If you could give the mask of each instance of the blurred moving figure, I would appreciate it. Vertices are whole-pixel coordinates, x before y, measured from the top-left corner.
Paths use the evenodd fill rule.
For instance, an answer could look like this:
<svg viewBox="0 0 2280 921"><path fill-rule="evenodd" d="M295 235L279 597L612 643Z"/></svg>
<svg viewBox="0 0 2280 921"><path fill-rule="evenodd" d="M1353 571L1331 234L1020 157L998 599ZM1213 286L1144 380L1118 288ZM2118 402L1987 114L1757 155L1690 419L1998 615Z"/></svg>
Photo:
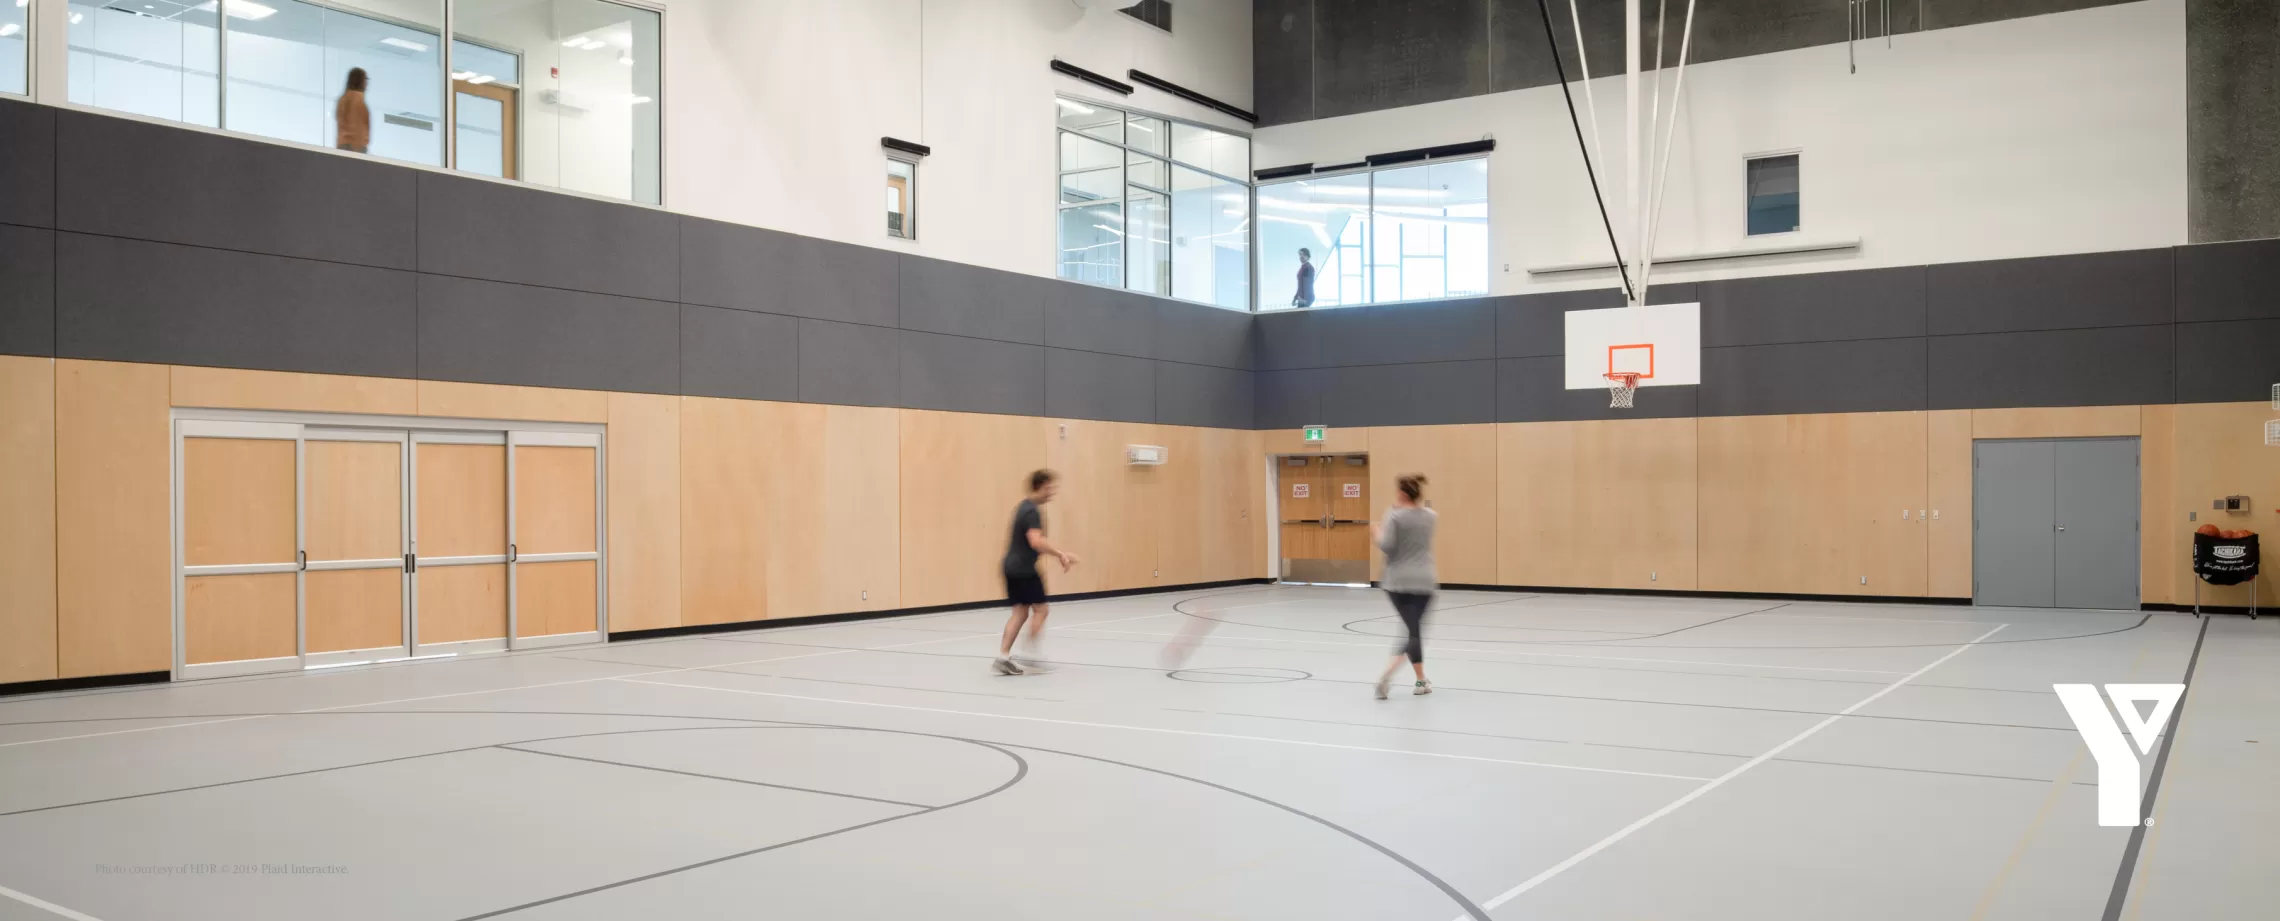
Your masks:
<svg viewBox="0 0 2280 921"><path fill-rule="evenodd" d="M1394 653L1375 687L1376 698L1385 699L1389 694L1391 679L1405 657L1415 673L1414 695L1425 695L1433 691L1423 663L1422 621L1438 585L1432 546L1437 523L1437 513L1419 505L1427 478L1419 474L1404 474L1397 479L1398 491L1382 523L1372 527L1374 543L1386 555L1382 583L1407 632L1406 644Z"/></svg>
<svg viewBox="0 0 2280 921"><path fill-rule="evenodd" d="M1064 573L1079 563L1076 555L1057 548L1046 539L1041 506L1050 502L1057 493L1057 473L1041 468L1028 476L1029 495L1016 507L1008 546L1002 565L1011 612L1002 634L1000 654L991 666L998 675L1014 675L1052 670L1042 657L1042 640L1048 614L1048 596L1037 566L1043 554L1057 558ZM1012 654L1025 623L1029 626L1024 656L1017 665Z"/></svg>
<svg viewBox="0 0 2280 921"><path fill-rule="evenodd" d="M369 109L366 104L367 73L361 68L351 68L348 72L344 91L337 101L335 114L336 130L336 146L340 149L366 154L371 134Z"/></svg>

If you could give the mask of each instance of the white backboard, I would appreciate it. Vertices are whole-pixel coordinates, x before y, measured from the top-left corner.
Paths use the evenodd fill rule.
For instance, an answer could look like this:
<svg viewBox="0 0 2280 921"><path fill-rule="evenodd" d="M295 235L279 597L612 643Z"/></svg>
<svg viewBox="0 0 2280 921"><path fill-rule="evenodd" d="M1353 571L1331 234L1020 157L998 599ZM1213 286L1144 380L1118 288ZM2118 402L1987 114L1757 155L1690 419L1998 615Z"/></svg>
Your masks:
<svg viewBox="0 0 2280 921"><path fill-rule="evenodd" d="M1569 390L1606 388L1610 372L1640 372L1639 387L1700 384L1700 311L1698 302L1574 311L1565 312L1565 344L1564 387Z"/></svg>

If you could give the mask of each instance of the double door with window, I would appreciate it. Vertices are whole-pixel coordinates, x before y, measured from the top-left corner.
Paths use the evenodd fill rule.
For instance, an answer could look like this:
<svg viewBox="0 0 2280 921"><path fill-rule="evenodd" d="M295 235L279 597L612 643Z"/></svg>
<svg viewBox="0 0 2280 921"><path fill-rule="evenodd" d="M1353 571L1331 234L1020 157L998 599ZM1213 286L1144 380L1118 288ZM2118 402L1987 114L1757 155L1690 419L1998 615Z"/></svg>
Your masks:
<svg viewBox="0 0 2280 921"><path fill-rule="evenodd" d="M1367 583L1370 579L1371 548L1369 541L1369 468L1367 455L1285 456L1278 461L1280 575L1284 581L1323 583Z"/></svg>
<svg viewBox="0 0 2280 921"><path fill-rule="evenodd" d="M277 422L186 420L176 422L176 677L211 677L391 659L600 641L604 630L601 548L601 436L577 431L419 431Z"/></svg>

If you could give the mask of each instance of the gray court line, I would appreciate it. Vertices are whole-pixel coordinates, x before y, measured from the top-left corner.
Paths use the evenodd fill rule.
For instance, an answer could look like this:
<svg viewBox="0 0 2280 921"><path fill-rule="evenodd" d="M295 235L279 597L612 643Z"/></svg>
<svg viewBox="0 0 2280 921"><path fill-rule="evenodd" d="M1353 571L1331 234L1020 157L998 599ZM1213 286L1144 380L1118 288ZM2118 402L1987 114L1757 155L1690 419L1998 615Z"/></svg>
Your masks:
<svg viewBox="0 0 2280 921"><path fill-rule="evenodd" d="M2133 827L2114 880L2108 901L2102 916L2102 921L2119 921L2126 906L2142 847L2146 828L2152 821L2158 794L2176 735L2181 724L2199 657L2212 619L2204 616L2182 682L2184 687L2162 743L2161 750L2155 761L2142 800L2145 820Z"/></svg>
<svg viewBox="0 0 2280 921"><path fill-rule="evenodd" d="M1285 716L1176 708L1160 708L1173 712L1299 722L1373 729L1453 735L1666 753L1685 754L1746 760L1752 755L1659 747L1472 732L1465 731L1351 722ZM1898 771L2049 784L2050 779L1921 768L1795 758L1775 758L1771 761L1864 769ZM2075 785L2096 786L2095 782L2075 781Z"/></svg>
<svg viewBox="0 0 2280 921"><path fill-rule="evenodd" d="M916 691L922 692L1036 701L1058 703L1067 701L1063 699L982 692L965 691L898 685L749 672L723 667L708 667L697 670L718 673L771 678L779 680L800 681Z"/></svg>
<svg viewBox="0 0 2280 921"><path fill-rule="evenodd" d="M499 744L492 747L497 749L626 768L791 791L824 795L924 810L939 808L928 804L907 802L829 790L810 788L680 770L656 766L614 761L520 747L513 744Z"/></svg>
<svg viewBox="0 0 2280 921"><path fill-rule="evenodd" d="M1569 628L1557 628L1511 625L1454 623L1435 620L1434 625L1440 628L1498 629L1507 630L1527 630L1543 632L1554 632L1608 634L1641 637L1648 637L1652 635L1633 631L1596 630ZM1373 634L1353 629L1356 624L1385 622L1390 621L1398 615L1382 615L1348 622L1342 626L1345 631L1362 635L1399 638L1394 634Z"/></svg>

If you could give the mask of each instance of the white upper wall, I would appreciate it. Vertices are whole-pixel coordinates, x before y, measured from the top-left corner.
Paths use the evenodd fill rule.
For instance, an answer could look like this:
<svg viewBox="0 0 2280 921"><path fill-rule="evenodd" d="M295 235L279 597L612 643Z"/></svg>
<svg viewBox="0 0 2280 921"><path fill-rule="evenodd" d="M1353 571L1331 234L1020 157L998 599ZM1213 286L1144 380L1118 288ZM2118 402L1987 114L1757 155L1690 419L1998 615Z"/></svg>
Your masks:
<svg viewBox="0 0 2280 921"><path fill-rule="evenodd" d="M1880 41L1859 44L1859 73L1847 74L1847 47L1834 45L1689 66L1671 158L1657 256L1726 250L1749 243L1859 238L1858 251L1673 265L1655 269L1656 283L2178 245L2186 242L2185 26L2183 0L2141 2L1899 36L1890 50ZM1490 170L1493 293L1613 287L1614 269L1530 277L1526 268L1606 261L1610 255L1559 87L1550 86L1261 129L1255 135L1257 166L1350 162L1373 153L1496 137ZM1750 154L1791 150L1801 153L1802 230L1790 236L1746 238L1744 160ZM1593 79L1605 157L1594 156L1627 257L1636 248L1625 206L1622 78ZM1590 130L1583 87L1574 86L1575 104ZM1642 79L1642 107L1652 97Z"/></svg>
<svg viewBox="0 0 2280 921"><path fill-rule="evenodd" d="M1108 9L1087 14L1071 0L673 0L666 7L665 199L669 209L694 215L1038 275L1054 274L1055 93L1087 97L1240 130L1249 126L1144 86L1128 100L1049 71L1052 57L1121 80L1132 67L1248 109L1251 97L1251 9L1247 0L1182 0L1171 35ZM882 135L932 146L920 169L916 241L892 240L885 235Z"/></svg>

